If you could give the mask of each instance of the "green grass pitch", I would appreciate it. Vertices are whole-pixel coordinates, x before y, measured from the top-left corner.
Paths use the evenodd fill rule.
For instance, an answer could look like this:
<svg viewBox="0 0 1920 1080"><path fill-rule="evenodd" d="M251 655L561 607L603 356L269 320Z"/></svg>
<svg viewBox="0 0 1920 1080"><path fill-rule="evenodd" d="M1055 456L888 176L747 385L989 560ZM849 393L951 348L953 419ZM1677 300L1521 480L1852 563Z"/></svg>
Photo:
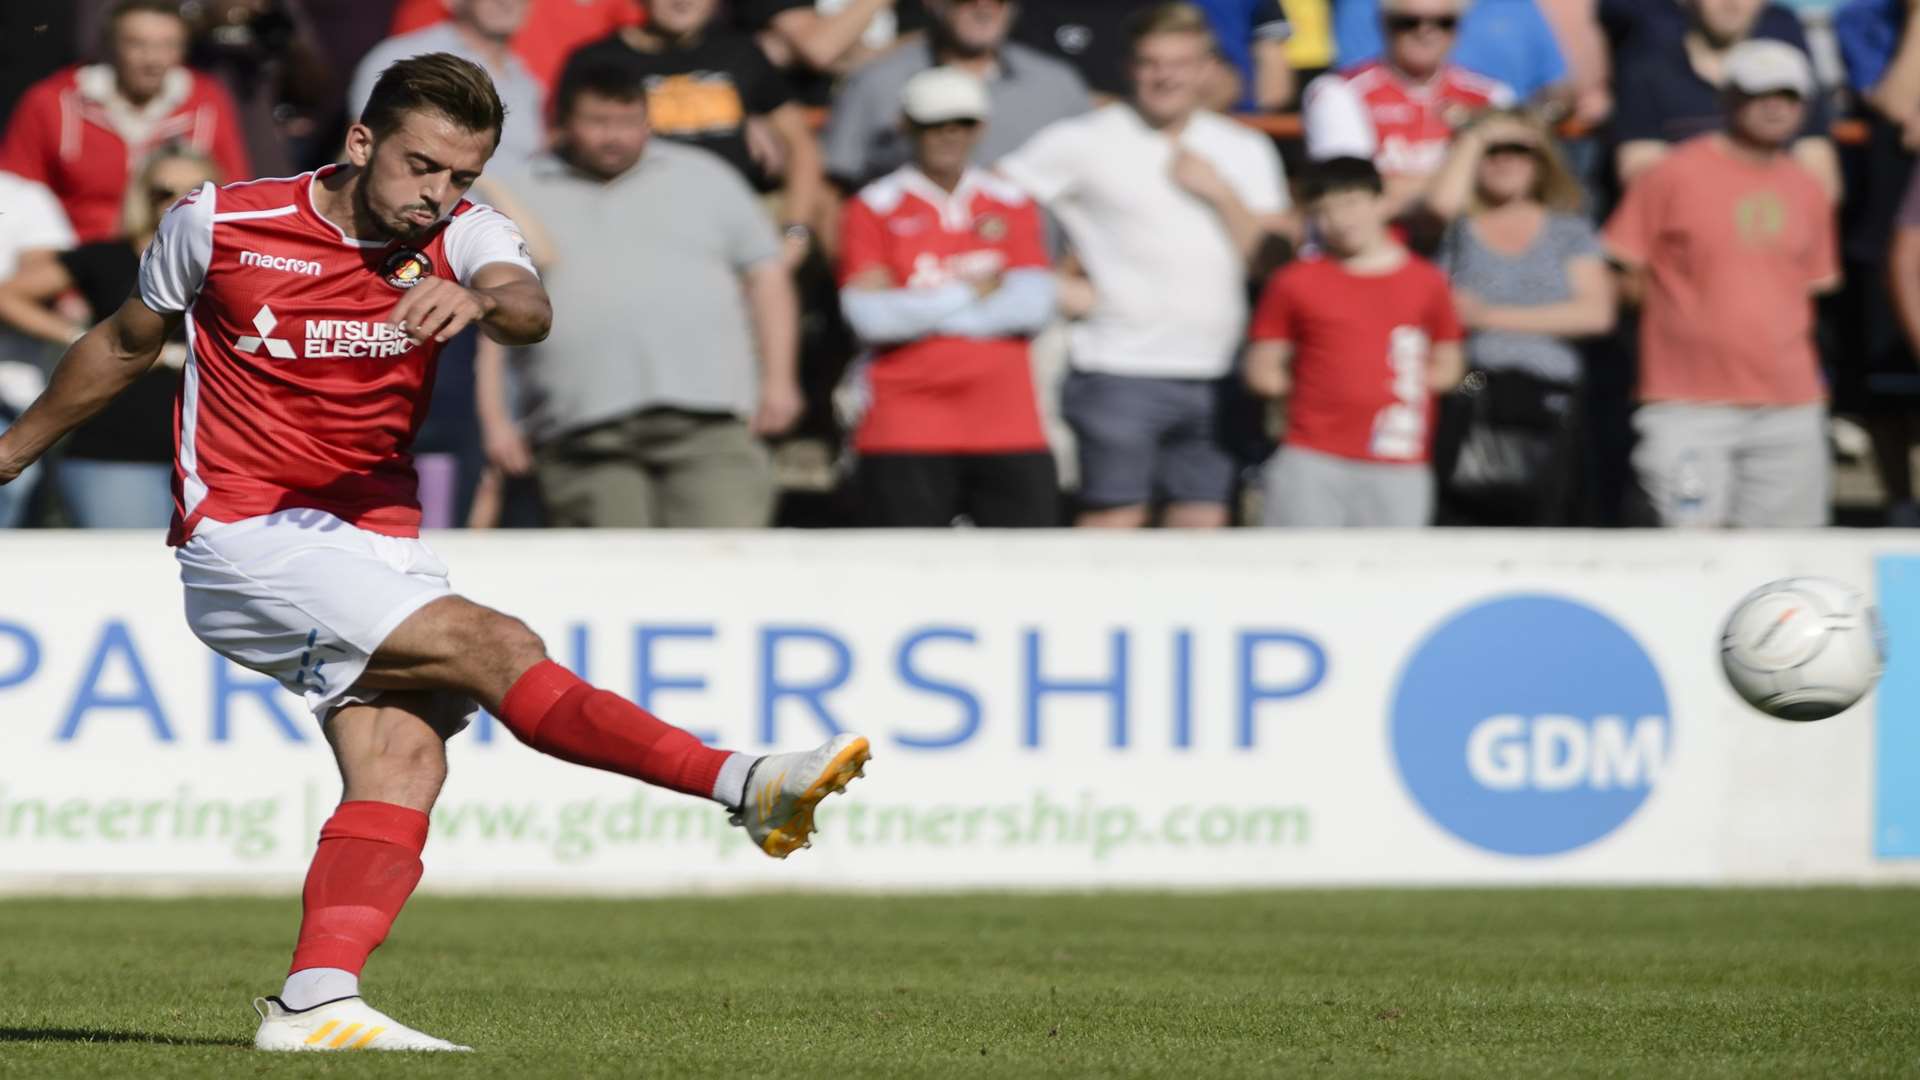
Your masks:
<svg viewBox="0 0 1920 1080"><path fill-rule="evenodd" d="M0 900L0 1076L77 1077L809 1077L1808 1077L1920 1075L1920 890L1767 890L1313 891L1247 894L849 897L786 895L640 901L418 898L368 970L369 999L404 1022L477 1047L477 1055L259 1055L246 1048L254 1026L249 999L276 989L298 912L292 900Z"/></svg>

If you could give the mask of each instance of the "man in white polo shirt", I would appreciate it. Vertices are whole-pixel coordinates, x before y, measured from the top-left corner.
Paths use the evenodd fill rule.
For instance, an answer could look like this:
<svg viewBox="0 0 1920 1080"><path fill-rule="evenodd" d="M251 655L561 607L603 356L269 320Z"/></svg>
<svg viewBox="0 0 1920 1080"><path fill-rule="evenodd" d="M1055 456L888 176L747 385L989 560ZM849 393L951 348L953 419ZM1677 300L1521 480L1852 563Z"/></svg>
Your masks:
<svg viewBox="0 0 1920 1080"><path fill-rule="evenodd" d="M1135 25L1133 43L1134 98L1048 127L1000 163L999 170L1056 213L1091 284L1092 301L1071 333L1071 372L1063 392L1063 413L1078 439L1081 473L1081 526L1140 527L1148 524L1153 506L1165 505L1164 525L1214 528L1226 524L1237 465L1218 439L1219 399L1246 329L1248 264L1273 233L1285 230L1288 202L1280 160L1270 140L1199 106L1215 48L1206 14L1189 3L1170 3L1146 12Z"/></svg>

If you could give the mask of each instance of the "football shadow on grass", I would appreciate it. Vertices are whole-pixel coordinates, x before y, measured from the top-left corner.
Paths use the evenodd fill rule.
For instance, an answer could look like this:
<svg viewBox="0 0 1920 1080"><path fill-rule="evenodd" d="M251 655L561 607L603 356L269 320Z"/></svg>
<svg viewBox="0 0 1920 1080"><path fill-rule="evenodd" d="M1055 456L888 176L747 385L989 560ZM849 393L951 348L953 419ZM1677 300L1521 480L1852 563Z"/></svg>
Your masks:
<svg viewBox="0 0 1920 1080"><path fill-rule="evenodd" d="M230 1039L175 1037L148 1033L79 1028L38 1028L0 1027L0 1043L24 1042L119 1043L134 1043L164 1046L203 1046L249 1048L253 1044L247 1039Z"/></svg>

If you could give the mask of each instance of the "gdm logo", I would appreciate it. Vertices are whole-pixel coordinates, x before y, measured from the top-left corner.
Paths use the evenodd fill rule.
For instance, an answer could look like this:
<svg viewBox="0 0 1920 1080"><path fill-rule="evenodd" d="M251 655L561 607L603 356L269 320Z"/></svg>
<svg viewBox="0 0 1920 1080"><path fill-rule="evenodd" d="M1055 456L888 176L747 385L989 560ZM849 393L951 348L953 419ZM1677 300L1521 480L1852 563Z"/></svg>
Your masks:
<svg viewBox="0 0 1920 1080"><path fill-rule="evenodd" d="M1433 820L1462 840L1498 854L1536 856L1566 852L1607 836L1635 814L1658 781L1670 749L1670 715L1665 687L1646 652L1628 631L1598 611L1569 599L1544 595L1519 595L1482 603L1450 617L1419 646L1403 671L1392 702L1391 736L1398 769L1411 796Z"/></svg>

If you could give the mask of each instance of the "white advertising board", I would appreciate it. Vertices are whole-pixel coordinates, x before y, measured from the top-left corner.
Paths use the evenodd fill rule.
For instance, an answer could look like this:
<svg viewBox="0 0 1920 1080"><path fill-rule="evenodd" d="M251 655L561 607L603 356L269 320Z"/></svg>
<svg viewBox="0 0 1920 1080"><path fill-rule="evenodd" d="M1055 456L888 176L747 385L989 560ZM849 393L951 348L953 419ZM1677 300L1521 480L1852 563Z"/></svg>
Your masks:
<svg viewBox="0 0 1920 1080"><path fill-rule="evenodd" d="M758 856L715 806L540 758L488 720L459 736L427 851L426 889L657 892L771 887L908 889L1355 884L1866 881L1920 878L1874 794L1920 778L1920 764L1877 760L1874 702L1823 723L1794 725L1756 715L1730 693L1717 670L1718 624L1741 594L1773 577L1821 573L1872 591L1903 545L1842 532L1772 536L1476 533L1011 536L966 534L470 534L430 537L464 594L527 619L562 663L720 744L747 750L814 745L833 729L861 730L875 741L869 777L823 809L817 846L785 863ZM281 890L295 886L340 786L317 728L291 694L208 653L186 630L171 553L151 537L17 532L0 542L0 890L152 886ZM1897 624L1890 686L1907 685Z"/></svg>

